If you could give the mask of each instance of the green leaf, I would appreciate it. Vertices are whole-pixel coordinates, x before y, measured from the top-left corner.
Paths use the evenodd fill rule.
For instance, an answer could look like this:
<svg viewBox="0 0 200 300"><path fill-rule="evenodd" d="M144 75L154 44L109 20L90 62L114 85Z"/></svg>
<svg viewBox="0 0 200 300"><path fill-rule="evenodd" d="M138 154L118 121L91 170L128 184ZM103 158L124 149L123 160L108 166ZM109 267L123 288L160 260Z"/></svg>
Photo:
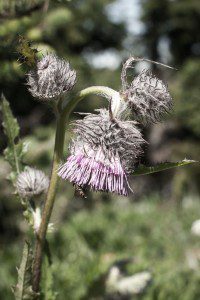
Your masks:
<svg viewBox="0 0 200 300"><path fill-rule="evenodd" d="M20 129L17 121L14 117L10 108L9 102L5 98L2 94L0 106L2 112L3 122L3 126L4 132L7 138L7 147L4 151L4 156L10 165L12 169L10 173L7 178L15 185L18 174L23 170L23 158L27 151L28 144L26 142L22 142L19 138ZM25 201L18 194L17 199L20 200L25 210L24 215L29 224L32 225L32 214L29 202Z"/></svg>
<svg viewBox="0 0 200 300"><path fill-rule="evenodd" d="M170 169L183 166L194 163L197 163L197 161L184 159L184 160L177 162L168 162L157 164L156 166L152 166L148 167L143 165L141 165L131 174L134 176L145 175L154 173Z"/></svg>
<svg viewBox="0 0 200 300"><path fill-rule="evenodd" d="M7 138L8 146L6 150L4 151L5 159L9 162L14 172L19 173L20 171L20 151L21 149L18 143L16 143L16 139L18 138L19 134L19 126L17 121L14 117L10 108L9 102L6 100L4 96L2 96L1 101L1 108L3 120L3 126L4 132Z"/></svg>
<svg viewBox="0 0 200 300"><path fill-rule="evenodd" d="M12 169L18 173L18 171L17 162L19 166L24 154L23 145L23 144L20 140L18 144L13 144L13 146L8 146L4 151L4 156L5 158L9 163L11 165ZM19 169L20 171L20 166Z"/></svg>
<svg viewBox="0 0 200 300"><path fill-rule="evenodd" d="M20 130L19 125L16 119L13 115L8 101L7 101L3 95L2 95L1 99L0 108L2 112L3 122L3 126L4 132L7 138L7 147L4 151L4 156L10 165L12 169L9 179L14 183L18 174L19 174L22 168L22 163L24 156L27 151L27 144L23 142L19 139L19 134Z"/></svg>
<svg viewBox="0 0 200 300"><path fill-rule="evenodd" d="M25 242L22 259L20 267L18 271L18 282L16 286L14 287L14 291L15 299L18 300L31 300L36 299L37 295L37 294L33 292L32 287L32 268L33 256L32 251L28 242Z"/></svg>
<svg viewBox="0 0 200 300"><path fill-rule="evenodd" d="M57 295L57 292L53 291L53 287L54 283L53 275L52 266L49 261L49 258L45 255L44 259L42 275L42 288L41 299L44 300L55 300Z"/></svg>
<svg viewBox="0 0 200 300"><path fill-rule="evenodd" d="M6 100L4 96L2 96L1 109L2 109L3 117L3 124L4 132L8 139L8 143L11 145L16 137L18 137L19 133L19 126L17 121L14 117L10 108L9 102Z"/></svg>

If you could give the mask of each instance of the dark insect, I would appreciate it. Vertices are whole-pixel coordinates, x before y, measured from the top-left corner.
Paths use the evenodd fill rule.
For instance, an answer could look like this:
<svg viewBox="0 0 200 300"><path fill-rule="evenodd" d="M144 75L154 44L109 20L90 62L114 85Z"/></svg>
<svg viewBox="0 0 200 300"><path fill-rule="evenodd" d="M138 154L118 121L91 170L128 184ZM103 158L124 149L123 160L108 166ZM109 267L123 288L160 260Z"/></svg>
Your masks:
<svg viewBox="0 0 200 300"><path fill-rule="evenodd" d="M74 194L75 197L78 197L85 198L86 200L87 196L85 194L85 189L84 189L78 185L77 184L73 184L73 185L75 189Z"/></svg>
<svg viewBox="0 0 200 300"><path fill-rule="evenodd" d="M36 59L37 59L36 55L38 52L38 50L34 48L32 48L31 42L26 39L25 37L21 36L19 36L18 42L18 46L16 47L17 51L18 52L20 56L19 57L19 61L26 64L30 67L33 67L36 63Z"/></svg>

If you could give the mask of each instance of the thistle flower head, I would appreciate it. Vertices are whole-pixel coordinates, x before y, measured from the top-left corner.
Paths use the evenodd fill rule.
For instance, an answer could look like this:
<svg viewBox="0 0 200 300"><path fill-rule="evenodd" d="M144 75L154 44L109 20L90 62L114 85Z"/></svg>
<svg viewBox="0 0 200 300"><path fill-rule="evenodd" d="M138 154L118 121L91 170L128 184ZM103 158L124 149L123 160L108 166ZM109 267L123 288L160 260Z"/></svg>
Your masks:
<svg viewBox="0 0 200 300"><path fill-rule="evenodd" d="M172 99L166 86L163 81L154 76L150 71L144 70L137 76L133 80L130 84L127 83L126 76L126 72L130 65L134 60L134 58L129 58L125 64L122 71L122 86L123 88L122 93L129 106L131 109L135 119L144 124L160 121L165 113L169 112L172 107Z"/></svg>
<svg viewBox="0 0 200 300"><path fill-rule="evenodd" d="M35 195L38 195L42 193L47 191L49 184L49 180L48 178L42 171L28 167L26 171L21 172L18 176L16 184L17 190L21 197L31 197Z"/></svg>
<svg viewBox="0 0 200 300"><path fill-rule="evenodd" d="M28 74L28 78L27 83L29 87L29 90L33 96L42 100L47 100L56 98L61 96L72 89L76 81L76 72L70 69L69 62L59 58L55 55L51 54L48 54L38 61L35 68Z"/></svg>
<svg viewBox="0 0 200 300"><path fill-rule="evenodd" d="M68 158L66 163L60 167L58 175L64 179L67 179L76 184L83 187L89 186L96 191L108 191L127 196L130 188L128 182L127 176L129 172L133 167L142 151L141 146L144 142L140 133L133 121L125 121L113 119L108 110L104 109L99 109L97 114L87 114L84 119L75 122L74 130L76 137L72 142L70 148L71 155Z"/></svg>

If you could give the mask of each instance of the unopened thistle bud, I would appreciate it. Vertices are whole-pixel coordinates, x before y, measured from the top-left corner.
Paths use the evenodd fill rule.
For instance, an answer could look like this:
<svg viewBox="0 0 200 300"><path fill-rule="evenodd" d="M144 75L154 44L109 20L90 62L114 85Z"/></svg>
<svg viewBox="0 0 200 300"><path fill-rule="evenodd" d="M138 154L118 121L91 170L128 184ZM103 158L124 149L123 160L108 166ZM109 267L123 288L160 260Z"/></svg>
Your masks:
<svg viewBox="0 0 200 300"><path fill-rule="evenodd" d="M47 191L49 184L49 180L48 178L42 171L28 167L26 171L21 172L18 176L16 184L17 190L20 196L25 198L26 197L31 197L36 195L40 195L42 193Z"/></svg>
<svg viewBox="0 0 200 300"><path fill-rule="evenodd" d="M142 152L141 146L144 142L140 132L136 127L134 121L125 121L113 119L108 110L104 109L99 109L97 114L88 114L83 120L79 120L75 122L74 132L76 133L76 137L72 142L70 148L70 155L68 158L66 163L60 167L58 175L64 179L67 179L73 183L85 188L89 187L96 191L106 191L115 193L122 195L127 196L130 189L128 181L128 174L133 168L138 159L139 156Z"/></svg>
<svg viewBox="0 0 200 300"><path fill-rule="evenodd" d="M133 80L130 84L127 83L126 78L126 70L130 67L130 63L135 60L130 58L123 68L122 77L123 88L122 93L129 106L131 109L135 119L144 124L160 121L164 115L170 111L172 107L172 99L166 86L163 81L154 76L149 70L144 70L137 76Z"/></svg>
<svg viewBox="0 0 200 300"><path fill-rule="evenodd" d="M72 89L75 84L76 80L76 72L70 69L69 62L59 58L56 55L51 54L44 56L41 60L37 61L36 67L28 74L28 78L27 83L29 87L29 90L33 96L42 100L48 100L60 97Z"/></svg>

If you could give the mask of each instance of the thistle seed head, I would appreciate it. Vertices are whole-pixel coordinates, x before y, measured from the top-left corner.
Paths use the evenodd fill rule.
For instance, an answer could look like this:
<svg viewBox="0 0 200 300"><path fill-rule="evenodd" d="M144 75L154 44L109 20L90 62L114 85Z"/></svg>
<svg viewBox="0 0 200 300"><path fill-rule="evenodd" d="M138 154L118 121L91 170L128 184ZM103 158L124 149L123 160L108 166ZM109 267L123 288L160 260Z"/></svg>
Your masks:
<svg viewBox="0 0 200 300"><path fill-rule="evenodd" d="M29 87L29 90L33 96L42 100L47 100L57 98L63 95L67 92L71 90L75 84L76 80L76 72L70 69L69 62L59 58L55 55L51 54L48 54L38 61L36 67L28 74L28 78L27 83Z"/></svg>
<svg viewBox="0 0 200 300"><path fill-rule="evenodd" d="M109 111L105 109L99 109L97 114L87 114L84 119L76 121L74 125L74 130L76 137L72 142L70 146L70 155L65 164L60 167L58 174L59 176L83 187L89 186L96 191L105 191L114 192L118 194L127 196L130 189L128 182L127 176L130 171L133 170L134 166L137 161L139 156L142 152L141 146L144 142L140 132L135 126L135 122L112 119Z"/></svg>
<svg viewBox="0 0 200 300"><path fill-rule="evenodd" d="M163 82L163 81L154 76L149 70L144 70L137 76L133 80L129 85L127 81L126 73L132 62L138 60L131 57L125 63L123 67L121 76L122 80L122 94L127 102L128 106L130 107L135 119L144 124L160 121L164 115L170 111L172 107L172 99L169 93L167 86ZM142 60L141 58L137 61Z"/></svg>
<svg viewBox="0 0 200 300"><path fill-rule="evenodd" d="M24 198L27 197L31 197L35 195L39 195L40 194L47 191L49 184L49 180L48 178L42 171L28 167L26 171L21 172L18 176L16 184L17 190L20 196Z"/></svg>

